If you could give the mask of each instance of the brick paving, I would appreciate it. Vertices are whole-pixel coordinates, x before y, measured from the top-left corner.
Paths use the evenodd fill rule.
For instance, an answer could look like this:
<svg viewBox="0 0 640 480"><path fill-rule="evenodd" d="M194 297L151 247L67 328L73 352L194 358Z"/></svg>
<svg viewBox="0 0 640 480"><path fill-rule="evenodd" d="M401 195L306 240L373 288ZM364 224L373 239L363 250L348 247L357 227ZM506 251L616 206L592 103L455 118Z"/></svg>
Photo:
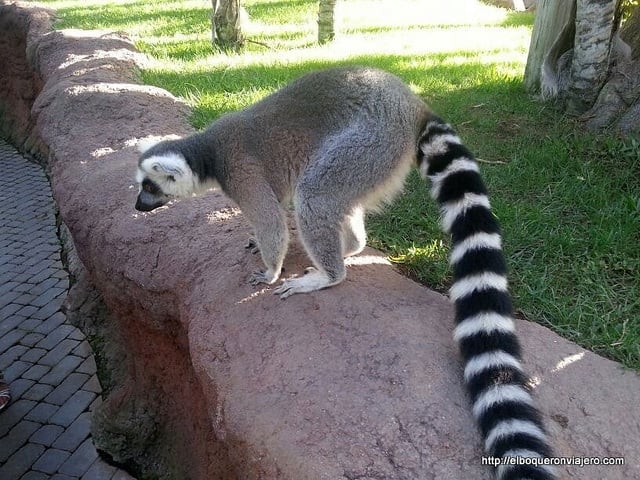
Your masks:
<svg viewBox="0 0 640 480"><path fill-rule="evenodd" d="M104 462L98 455L90 439L90 412L99 404L101 391L91 350L82 332L68 323L60 309L69 286L67 274L62 265L51 190L47 178L39 166L26 160L11 146L0 140L0 369L11 390L12 402L0 415L0 480L133 480L128 474Z"/></svg>

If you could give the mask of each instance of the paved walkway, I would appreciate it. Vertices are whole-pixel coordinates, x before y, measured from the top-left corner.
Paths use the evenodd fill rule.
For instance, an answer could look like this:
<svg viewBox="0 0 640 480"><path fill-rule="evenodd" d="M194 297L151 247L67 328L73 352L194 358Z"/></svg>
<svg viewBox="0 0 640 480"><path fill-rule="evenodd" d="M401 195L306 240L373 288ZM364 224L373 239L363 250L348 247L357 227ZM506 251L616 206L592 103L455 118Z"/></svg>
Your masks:
<svg viewBox="0 0 640 480"><path fill-rule="evenodd" d="M26 160L4 141L0 140L0 369L10 386L13 401L0 415L0 480L132 480L128 474L109 465L100 459L91 441L89 428L91 411L100 401L101 388L96 375L96 367L91 350L81 331L66 322L65 316L60 310L68 288L68 278L60 259L60 246L57 235L52 196L48 180L39 166Z"/></svg>

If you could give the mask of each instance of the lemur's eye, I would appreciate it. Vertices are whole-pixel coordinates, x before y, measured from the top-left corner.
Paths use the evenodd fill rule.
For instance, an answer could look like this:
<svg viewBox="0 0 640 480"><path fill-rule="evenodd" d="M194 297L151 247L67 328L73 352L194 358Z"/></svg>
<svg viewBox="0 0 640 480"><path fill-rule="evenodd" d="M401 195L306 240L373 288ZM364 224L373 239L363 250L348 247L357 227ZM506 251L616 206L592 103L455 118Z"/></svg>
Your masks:
<svg viewBox="0 0 640 480"><path fill-rule="evenodd" d="M168 177L167 175L167 180L171 181L172 182L176 181L175 180L175 177L173 175L169 175Z"/></svg>
<svg viewBox="0 0 640 480"><path fill-rule="evenodd" d="M160 190L156 184L151 181L147 179L144 179L142 183L142 189L146 192L151 194L154 195L160 192Z"/></svg>

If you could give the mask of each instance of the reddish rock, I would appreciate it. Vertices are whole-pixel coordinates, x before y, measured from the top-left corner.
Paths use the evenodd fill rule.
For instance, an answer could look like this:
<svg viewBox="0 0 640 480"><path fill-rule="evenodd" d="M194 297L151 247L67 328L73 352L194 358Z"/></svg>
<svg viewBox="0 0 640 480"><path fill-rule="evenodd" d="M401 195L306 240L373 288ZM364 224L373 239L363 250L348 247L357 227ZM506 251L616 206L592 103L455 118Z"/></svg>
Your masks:
<svg viewBox="0 0 640 480"><path fill-rule="evenodd" d="M48 33L46 22L29 25L31 10L0 5L0 18L22 19L27 64L32 69L37 98L23 100L31 110L28 133L46 147L55 197L81 263L73 263L77 278L88 278L95 289L83 282L77 284L69 306L94 334L94 347L102 352L103 375L111 374L109 393L94 421L94 437L99 447L136 470L169 478L218 479L490 479L492 471L481 463L480 436L473 424L461 382L461 364L451 341L451 308L445 298L401 276L373 250L367 250L349 267L347 280L338 287L281 301L267 288L257 290L246 283L247 274L260 267L260 259L242 248L250 230L240 214L221 194L213 193L144 214L134 211L135 140L146 135L189 134L188 109L166 92L137 84L136 63L143 60L127 40L114 36L80 36L69 33ZM561 467L565 478L598 479L640 479L640 377L617 364L590 353L535 324L518 321L528 371L538 379L536 395L560 455L585 457L624 456L624 466ZM293 247L285 263L287 274L300 273L308 263L298 246Z"/></svg>
<svg viewBox="0 0 640 480"><path fill-rule="evenodd" d="M1 2L0 7L3 13L0 17L0 53L2 60L0 71L0 135L31 153L35 153L44 149L43 145L34 145L37 135L34 131L34 124L30 111L31 107L42 87L42 81L37 71L32 68L27 58L27 42L34 39L29 36L38 36L50 29L50 14L47 10L34 8L26 9L20 9L10 5L4 7Z"/></svg>

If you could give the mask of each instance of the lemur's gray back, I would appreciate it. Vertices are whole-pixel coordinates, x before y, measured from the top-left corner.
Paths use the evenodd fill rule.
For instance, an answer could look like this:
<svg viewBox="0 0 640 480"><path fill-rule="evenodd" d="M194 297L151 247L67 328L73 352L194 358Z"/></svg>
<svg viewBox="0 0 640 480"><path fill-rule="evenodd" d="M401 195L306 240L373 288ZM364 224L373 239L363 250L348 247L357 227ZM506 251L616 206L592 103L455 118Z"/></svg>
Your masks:
<svg viewBox="0 0 640 480"><path fill-rule="evenodd" d="M326 157L323 153L332 147L331 143L344 135L355 150L379 142L379 138L394 139L387 145L395 150L405 149L415 156L419 136L430 115L426 105L398 78L388 73L374 69L345 67L328 71L315 72L293 82L245 110L227 115L212 124L203 134L209 140L215 142L215 149L219 157L225 158L226 175L232 176L243 175L249 161L261 164L280 201L291 195L296 177L311 162L321 163ZM386 155L357 158L366 164L352 166L358 169L366 169L376 176L389 175L390 167ZM344 182L350 182L349 170L345 170ZM353 179L354 188L362 181ZM243 159L235 164L237 158Z"/></svg>

